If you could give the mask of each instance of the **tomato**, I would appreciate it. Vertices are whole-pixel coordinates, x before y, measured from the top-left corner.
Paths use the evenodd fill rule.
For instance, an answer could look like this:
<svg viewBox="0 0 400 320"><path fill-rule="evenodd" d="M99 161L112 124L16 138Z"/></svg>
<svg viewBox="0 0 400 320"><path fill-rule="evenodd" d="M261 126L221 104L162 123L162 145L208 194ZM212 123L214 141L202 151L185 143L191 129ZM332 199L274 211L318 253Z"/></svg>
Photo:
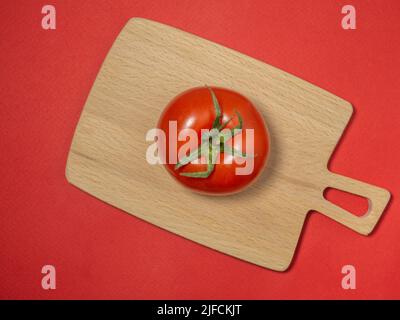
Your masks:
<svg viewBox="0 0 400 320"><path fill-rule="evenodd" d="M262 116L251 102L241 94L228 89L213 87L197 87L188 90L175 97L166 107L160 117L157 127L166 134L166 145L158 149L165 157L166 161L165 166L167 170L178 182L191 189L198 192L217 195L230 194L242 190L256 179L265 167L270 147L268 131ZM180 142L172 131L170 124L176 120L176 128L178 133L185 129L193 129L197 136L197 150L190 150L181 157L178 157L177 162L169 161L171 152L179 151L184 145L188 143L188 139ZM211 130L214 126L214 135L202 135L202 129ZM237 174L241 170L249 168L245 174ZM231 132L232 136L226 135L222 136L222 132ZM215 155L219 156L219 162L216 162ZM176 148L170 148L170 142L173 147L176 143ZM213 144L212 136L217 140ZM174 140L169 141L170 134Z"/></svg>

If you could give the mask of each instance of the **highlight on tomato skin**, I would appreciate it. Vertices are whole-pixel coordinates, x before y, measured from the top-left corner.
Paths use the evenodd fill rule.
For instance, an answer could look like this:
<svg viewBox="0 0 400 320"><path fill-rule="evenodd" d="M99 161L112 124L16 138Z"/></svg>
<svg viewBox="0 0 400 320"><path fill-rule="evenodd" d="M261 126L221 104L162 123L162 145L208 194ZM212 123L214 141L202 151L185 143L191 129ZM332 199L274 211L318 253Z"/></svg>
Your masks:
<svg viewBox="0 0 400 320"><path fill-rule="evenodd" d="M182 185L194 191L212 195L224 195L236 193L244 189L256 180L264 169L270 150L269 134L263 118L251 101L235 91L223 88L203 86L190 89L173 98L163 111L159 119L157 127L165 133L166 137L165 145L160 150L166 160L165 167L171 176ZM179 134L192 131L194 135ZM192 137L191 148L186 147Z"/></svg>

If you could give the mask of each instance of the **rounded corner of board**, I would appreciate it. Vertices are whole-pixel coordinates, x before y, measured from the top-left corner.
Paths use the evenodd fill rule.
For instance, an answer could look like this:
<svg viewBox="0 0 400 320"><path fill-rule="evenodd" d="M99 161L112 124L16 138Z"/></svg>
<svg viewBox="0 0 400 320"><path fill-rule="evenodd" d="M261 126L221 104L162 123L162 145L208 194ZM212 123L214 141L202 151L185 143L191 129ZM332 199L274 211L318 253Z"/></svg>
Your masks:
<svg viewBox="0 0 400 320"><path fill-rule="evenodd" d="M134 17L129 18L129 21L128 19L127 24L138 23L146 21L150 21L149 20L141 17L136 16Z"/></svg>
<svg viewBox="0 0 400 320"><path fill-rule="evenodd" d="M345 118L347 118L347 122L352 116L354 111L354 108L352 104L348 101L338 97L339 99L337 106L337 111Z"/></svg>
<svg viewBox="0 0 400 320"><path fill-rule="evenodd" d="M134 27L138 25L149 24L154 22L150 20L145 18L140 17L136 16L138 17L133 17L129 18L125 25L123 29L127 28L128 27Z"/></svg>
<svg viewBox="0 0 400 320"><path fill-rule="evenodd" d="M353 106L350 102L346 101L344 105L344 106L346 109L350 117L352 115L354 111L354 107Z"/></svg>
<svg viewBox="0 0 400 320"><path fill-rule="evenodd" d="M65 178L66 179L68 183L73 184L73 178L72 180L71 170L69 165L67 161L67 164L65 168L64 174Z"/></svg>
<svg viewBox="0 0 400 320"><path fill-rule="evenodd" d="M277 272L283 273L288 271L290 269L291 261L289 261L289 262L275 267L271 270L273 270Z"/></svg>
<svg viewBox="0 0 400 320"><path fill-rule="evenodd" d="M76 184L74 180L73 173L73 168L74 166L72 156L72 151L70 148L68 155L64 172L64 176L66 180L69 184L75 185Z"/></svg>
<svg viewBox="0 0 400 320"><path fill-rule="evenodd" d="M384 209L383 209L384 211L387 207L392 197L392 196L391 192L387 189L383 188L381 188L382 197L384 205Z"/></svg>

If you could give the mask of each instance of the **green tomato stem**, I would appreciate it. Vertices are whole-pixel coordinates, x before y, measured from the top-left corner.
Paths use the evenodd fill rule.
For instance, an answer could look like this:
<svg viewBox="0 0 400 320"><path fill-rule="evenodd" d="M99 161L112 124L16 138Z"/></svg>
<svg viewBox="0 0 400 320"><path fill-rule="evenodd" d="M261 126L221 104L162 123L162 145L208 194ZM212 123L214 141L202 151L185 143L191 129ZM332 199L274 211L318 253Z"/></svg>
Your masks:
<svg viewBox="0 0 400 320"><path fill-rule="evenodd" d="M180 175L195 178L207 178L211 175L215 168L215 164L218 154L224 152L232 154L232 155L245 158L252 157L235 149L225 145L225 142L232 138L234 136L241 132L243 125L243 120L240 113L236 110L235 112L238 118L239 124L229 131L221 132L233 118L233 116L221 124L221 108L214 92L210 87L206 86L210 92L213 103L216 116L213 122L212 130L217 130L217 135L213 135L202 137L202 142L198 148L192 151L189 155L182 158L175 166L175 170L176 170L186 165L202 156L206 156L207 162L207 170L194 172L181 172ZM221 142L213 146L212 139L216 137Z"/></svg>

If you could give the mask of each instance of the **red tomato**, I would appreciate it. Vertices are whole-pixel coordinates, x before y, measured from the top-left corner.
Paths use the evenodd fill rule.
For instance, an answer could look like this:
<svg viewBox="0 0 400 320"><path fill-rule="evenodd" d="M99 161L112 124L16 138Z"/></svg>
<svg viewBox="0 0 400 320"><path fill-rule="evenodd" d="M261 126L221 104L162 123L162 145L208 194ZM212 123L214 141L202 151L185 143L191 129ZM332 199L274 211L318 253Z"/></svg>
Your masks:
<svg viewBox="0 0 400 320"><path fill-rule="evenodd" d="M247 98L231 90L220 88L198 87L186 91L174 98L163 111L158 123L158 128L165 132L167 139L165 147L159 147L159 151L166 156L166 169L175 179L185 186L195 191L210 194L228 194L238 192L247 186L259 176L265 166L269 151L269 136L262 116ZM197 147L202 144L201 129L211 129L218 126L220 131L213 132L221 132L223 124L226 124L225 130L237 128L236 135L226 141L225 148L221 145L220 153L206 146L202 150L211 150L210 154L217 153L220 157L219 162L214 165L208 165L213 161L206 160L207 155L197 157L206 163L185 163L185 161L176 163L169 163L170 147L168 138L170 134L174 137L174 132L170 132L169 121L176 121L178 135L181 130L189 128L195 130L198 140ZM252 170L247 174L238 175L236 168L246 168L246 162L253 162ZM246 146L246 134L250 139L252 135L247 129L253 129L254 137L253 142L254 148L250 151L251 143ZM175 137L173 141L177 146L177 151L189 141L180 141ZM232 163L225 163L228 157L233 159ZM217 116L220 110L220 117ZM189 151L186 156L190 155Z"/></svg>

